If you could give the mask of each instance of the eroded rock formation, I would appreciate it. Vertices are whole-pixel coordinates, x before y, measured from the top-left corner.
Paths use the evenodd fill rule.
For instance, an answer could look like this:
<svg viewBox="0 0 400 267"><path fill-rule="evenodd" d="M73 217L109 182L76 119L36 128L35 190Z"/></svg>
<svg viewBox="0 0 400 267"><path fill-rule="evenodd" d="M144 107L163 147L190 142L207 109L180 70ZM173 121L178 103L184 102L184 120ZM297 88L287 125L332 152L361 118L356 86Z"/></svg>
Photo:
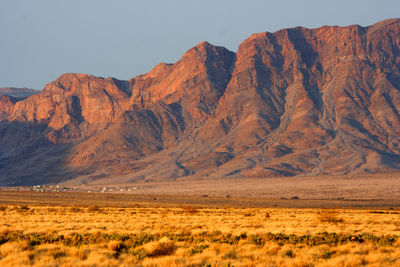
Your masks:
<svg viewBox="0 0 400 267"><path fill-rule="evenodd" d="M7 115L0 124L0 183L7 185L57 182L78 177L89 182L98 179L113 179L118 182L132 181L140 179L168 179L186 176L203 177L265 177L273 175L332 174L399 171L400 164L400 19L391 19L366 27L354 25L346 27L326 26L317 29L295 28L269 33L254 34L240 45L237 53L203 42L186 52L176 64L161 63L148 73L124 82L110 77L105 79L84 74L65 74L47 85L40 93L18 102L0 98L0 111Z"/></svg>

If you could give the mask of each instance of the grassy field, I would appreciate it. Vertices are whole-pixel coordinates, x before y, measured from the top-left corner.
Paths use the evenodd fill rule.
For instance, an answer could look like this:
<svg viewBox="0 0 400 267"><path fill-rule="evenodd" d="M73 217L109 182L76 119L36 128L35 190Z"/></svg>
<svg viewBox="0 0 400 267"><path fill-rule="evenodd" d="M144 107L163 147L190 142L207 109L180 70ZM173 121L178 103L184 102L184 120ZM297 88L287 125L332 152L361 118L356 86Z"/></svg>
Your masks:
<svg viewBox="0 0 400 267"><path fill-rule="evenodd" d="M400 211L396 208L336 209L304 208L250 207L220 206L195 202L192 206L183 201L157 204L143 201L135 203L111 202L106 206L107 196L102 196L101 200L78 204L68 201L46 205L35 199L27 204L1 204L0 209L0 266L21 266L25 265L42 266L359 266L363 265L378 266L400 266Z"/></svg>

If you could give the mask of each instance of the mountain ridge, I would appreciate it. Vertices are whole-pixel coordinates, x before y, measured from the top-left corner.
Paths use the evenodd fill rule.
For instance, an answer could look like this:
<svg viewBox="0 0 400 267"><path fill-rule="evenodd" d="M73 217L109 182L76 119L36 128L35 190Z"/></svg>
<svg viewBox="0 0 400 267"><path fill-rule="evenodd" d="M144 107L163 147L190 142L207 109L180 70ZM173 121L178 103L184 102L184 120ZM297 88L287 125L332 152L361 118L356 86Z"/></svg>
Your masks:
<svg viewBox="0 0 400 267"><path fill-rule="evenodd" d="M4 174L0 175L0 183L7 185L59 182L71 179L88 182L110 179L120 181L175 179L181 177L264 177L280 175L331 174L398 171L400 166L400 19L391 19L366 27L355 25L345 27L325 26L314 29L299 27L264 33L253 34L240 45L237 52L203 42L190 49L174 64L159 63L150 72L125 81L82 74L65 74L49 84L39 93L15 104L12 110L8 108L0 125L0 168ZM23 171L17 170L16 159L27 165ZM7 143L12 136L19 140L14 146Z"/></svg>
<svg viewBox="0 0 400 267"><path fill-rule="evenodd" d="M0 95L2 95L14 97L18 97L25 98L38 93L40 92L36 90L24 87L25 88L9 87L3 87L1 88L0 89Z"/></svg>

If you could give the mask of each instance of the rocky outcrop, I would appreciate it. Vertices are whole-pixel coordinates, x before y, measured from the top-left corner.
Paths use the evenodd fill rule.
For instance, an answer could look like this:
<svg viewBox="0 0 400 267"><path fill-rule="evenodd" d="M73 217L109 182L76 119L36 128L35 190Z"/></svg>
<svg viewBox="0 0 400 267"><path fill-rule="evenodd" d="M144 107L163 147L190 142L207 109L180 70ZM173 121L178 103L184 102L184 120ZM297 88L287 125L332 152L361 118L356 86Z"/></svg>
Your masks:
<svg viewBox="0 0 400 267"><path fill-rule="evenodd" d="M0 121L6 118L12 113L14 106L15 102L16 102L15 98L8 96L0 95Z"/></svg>
<svg viewBox="0 0 400 267"><path fill-rule="evenodd" d="M324 173L343 173L363 171L373 172L398 169L399 137L399 59L399 20L390 20L365 28L359 26L339 27L324 27L312 30L303 28L285 29L272 34L268 33L255 34L240 45L232 78L221 101L213 126L220 127L215 121L219 121L225 127L227 121L230 126L229 138L222 134L233 151L243 152L242 147L253 147L254 151L245 154L249 163L237 170L252 174L255 166L257 175L281 174L290 175L305 173L319 174ZM223 174L232 172L230 167Z"/></svg>
<svg viewBox="0 0 400 267"><path fill-rule="evenodd" d="M113 123L127 107L130 92L128 82L124 81L120 81L112 78L105 79L83 74L64 74L54 81L46 85L40 93L16 104L15 111L12 116L12 120L17 121L33 121L47 124L52 128L57 130L70 123L85 121L91 124L104 123Z"/></svg>
<svg viewBox="0 0 400 267"><path fill-rule="evenodd" d="M0 121L1 121L7 118L12 114L14 106L16 102L21 101L32 95L39 93L39 91L32 89L25 88L3 87L4 88L0 88Z"/></svg>
<svg viewBox="0 0 400 267"><path fill-rule="evenodd" d="M255 34L243 42L236 53L204 42L191 49L175 64L160 63L150 72L127 81L96 77L84 74L66 74L45 86L41 92L15 104L7 119L0 124L0 170L0 184L25 184L41 182L55 182L78 177L88 182L98 179L111 179L122 182L144 179L168 179L186 176L201 177L265 177L273 175L332 174L399 171L400 164L400 19L384 21L368 27L354 25L346 27L326 26L316 29L297 28L285 29L276 32ZM24 171L11 174L17 159L26 163ZM50 164L36 165L41 160ZM11 142L13 134L19 142Z"/></svg>

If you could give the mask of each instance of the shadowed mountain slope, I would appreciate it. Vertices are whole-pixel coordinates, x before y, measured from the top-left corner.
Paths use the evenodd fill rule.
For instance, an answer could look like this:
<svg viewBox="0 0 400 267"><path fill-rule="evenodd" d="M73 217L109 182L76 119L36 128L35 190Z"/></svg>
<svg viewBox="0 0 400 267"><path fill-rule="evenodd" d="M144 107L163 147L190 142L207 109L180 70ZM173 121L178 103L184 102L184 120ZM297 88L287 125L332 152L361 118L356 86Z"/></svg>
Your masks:
<svg viewBox="0 0 400 267"><path fill-rule="evenodd" d="M0 184L7 185L58 182L70 179L89 182L105 179L117 182L141 180L172 179L185 176L202 177L265 177L273 175L324 174L340 174L364 172L400 171L400 19L391 19L366 27L354 25L346 27L326 26L317 29L295 28L269 33L254 34L242 43L236 53L204 42L189 50L174 64L161 63L148 73L126 81L83 74L65 74L47 85L40 93L18 102L0 98L0 112L4 113L0 128Z"/></svg>

